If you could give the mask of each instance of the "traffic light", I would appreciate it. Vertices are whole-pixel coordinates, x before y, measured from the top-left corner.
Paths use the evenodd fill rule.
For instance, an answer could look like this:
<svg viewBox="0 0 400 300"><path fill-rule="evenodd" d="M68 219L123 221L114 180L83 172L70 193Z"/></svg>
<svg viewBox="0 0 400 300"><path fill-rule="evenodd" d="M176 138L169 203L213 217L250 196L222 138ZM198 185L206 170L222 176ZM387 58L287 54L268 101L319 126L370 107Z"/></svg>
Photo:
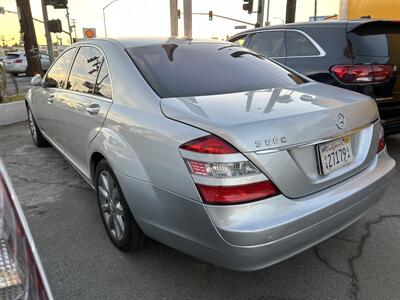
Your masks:
<svg viewBox="0 0 400 300"><path fill-rule="evenodd" d="M243 0L244 4L243 2L243 10L247 11L250 15L252 13L253 9L253 0Z"/></svg>
<svg viewBox="0 0 400 300"><path fill-rule="evenodd" d="M177 15L179 20L181 17L181 12L178 8Z"/></svg>
<svg viewBox="0 0 400 300"><path fill-rule="evenodd" d="M45 5L50 5L54 7L56 9L66 9L68 4L68 0L45 0Z"/></svg>
<svg viewBox="0 0 400 300"><path fill-rule="evenodd" d="M209 11L209 21L212 21L213 19L213 11Z"/></svg>
<svg viewBox="0 0 400 300"><path fill-rule="evenodd" d="M62 27L61 20L59 19L52 19L47 22L47 24L49 32L58 33L62 32Z"/></svg>

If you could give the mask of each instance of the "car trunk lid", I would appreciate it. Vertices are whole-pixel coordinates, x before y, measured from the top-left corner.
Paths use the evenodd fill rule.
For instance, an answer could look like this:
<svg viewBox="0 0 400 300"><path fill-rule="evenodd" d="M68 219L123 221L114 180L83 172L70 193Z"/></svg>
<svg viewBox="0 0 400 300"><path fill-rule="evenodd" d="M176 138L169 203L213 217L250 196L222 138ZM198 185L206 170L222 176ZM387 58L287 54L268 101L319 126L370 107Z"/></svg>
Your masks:
<svg viewBox="0 0 400 300"><path fill-rule="evenodd" d="M378 118L375 102L362 95L319 83L313 82L285 89L281 88L208 96L173 98L166 98L161 101L162 112L169 118L203 129L228 141L243 153L255 164L289 197L299 197L321 189L353 175L367 166L375 156L370 150L373 140L377 138L372 125ZM336 136L342 135L347 132L350 136L354 154L354 162L325 176L320 174L315 148L316 144ZM336 124L340 113L345 119L345 123L341 130ZM291 183L297 175L297 186Z"/></svg>

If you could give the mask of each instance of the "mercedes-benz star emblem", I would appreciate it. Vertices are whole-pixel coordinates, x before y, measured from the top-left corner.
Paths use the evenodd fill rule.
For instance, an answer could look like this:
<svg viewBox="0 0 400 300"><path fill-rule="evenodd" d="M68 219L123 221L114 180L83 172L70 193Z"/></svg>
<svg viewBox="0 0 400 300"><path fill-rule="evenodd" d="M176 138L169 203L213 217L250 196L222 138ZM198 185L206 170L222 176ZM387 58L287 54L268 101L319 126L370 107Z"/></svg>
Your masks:
<svg viewBox="0 0 400 300"><path fill-rule="evenodd" d="M338 128L339 129L343 129L345 126L345 120L346 122L344 115L341 113L339 113L336 119L336 125Z"/></svg>

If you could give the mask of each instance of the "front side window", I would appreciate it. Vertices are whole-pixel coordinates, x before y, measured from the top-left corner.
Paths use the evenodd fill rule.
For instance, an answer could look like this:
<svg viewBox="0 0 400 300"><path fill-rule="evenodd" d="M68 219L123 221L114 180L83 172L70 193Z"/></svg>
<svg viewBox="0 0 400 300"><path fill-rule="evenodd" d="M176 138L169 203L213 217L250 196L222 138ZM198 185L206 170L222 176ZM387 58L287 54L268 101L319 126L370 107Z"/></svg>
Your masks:
<svg viewBox="0 0 400 300"><path fill-rule="evenodd" d="M248 35L242 35L242 36L232 39L231 42L236 44L240 46L243 46L246 40L247 36Z"/></svg>
<svg viewBox="0 0 400 300"><path fill-rule="evenodd" d="M267 57L276 58L285 56L285 48L284 31L263 31L265 32L260 32L253 34L250 40L248 47L249 48Z"/></svg>
<svg viewBox="0 0 400 300"><path fill-rule="evenodd" d="M80 48L78 53L73 64L67 83L67 89L73 91L85 93L93 93L98 73L100 69L103 58L103 56L100 51L92 47L87 47L85 46Z"/></svg>
<svg viewBox="0 0 400 300"><path fill-rule="evenodd" d="M47 74L45 81L45 87L59 88L63 88L64 84L64 81L75 52L75 49L69 49L61 54L61 55L51 68Z"/></svg>
<svg viewBox="0 0 400 300"><path fill-rule="evenodd" d="M170 43L139 47L127 48L127 52L145 79L157 94L162 98L199 96L231 93L297 85L305 81L289 71L257 53L230 43L208 43L195 42L191 43Z"/></svg>
<svg viewBox="0 0 400 300"><path fill-rule="evenodd" d="M112 98L112 94L111 83L109 72L105 61L104 59L97 79L96 86L94 90L94 94L111 99Z"/></svg>
<svg viewBox="0 0 400 300"><path fill-rule="evenodd" d="M288 57L293 56L313 56L318 55L321 53L319 51L307 37L303 34L299 32L295 31L287 31L286 36L286 41L287 55Z"/></svg>

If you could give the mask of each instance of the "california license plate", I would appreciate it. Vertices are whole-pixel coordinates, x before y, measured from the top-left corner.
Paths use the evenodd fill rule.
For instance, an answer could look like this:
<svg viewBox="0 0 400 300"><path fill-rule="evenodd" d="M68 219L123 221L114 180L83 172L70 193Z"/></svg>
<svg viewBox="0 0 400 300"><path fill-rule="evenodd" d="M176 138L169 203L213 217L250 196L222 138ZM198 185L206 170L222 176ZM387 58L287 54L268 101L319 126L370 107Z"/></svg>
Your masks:
<svg viewBox="0 0 400 300"><path fill-rule="evenodd" d="M320 163L320 170L323 175L326 175L333 171L351 163L353 160L353 156L350 137L344 137L339 139L318 145L317 150L319 155Z"/></svg>

